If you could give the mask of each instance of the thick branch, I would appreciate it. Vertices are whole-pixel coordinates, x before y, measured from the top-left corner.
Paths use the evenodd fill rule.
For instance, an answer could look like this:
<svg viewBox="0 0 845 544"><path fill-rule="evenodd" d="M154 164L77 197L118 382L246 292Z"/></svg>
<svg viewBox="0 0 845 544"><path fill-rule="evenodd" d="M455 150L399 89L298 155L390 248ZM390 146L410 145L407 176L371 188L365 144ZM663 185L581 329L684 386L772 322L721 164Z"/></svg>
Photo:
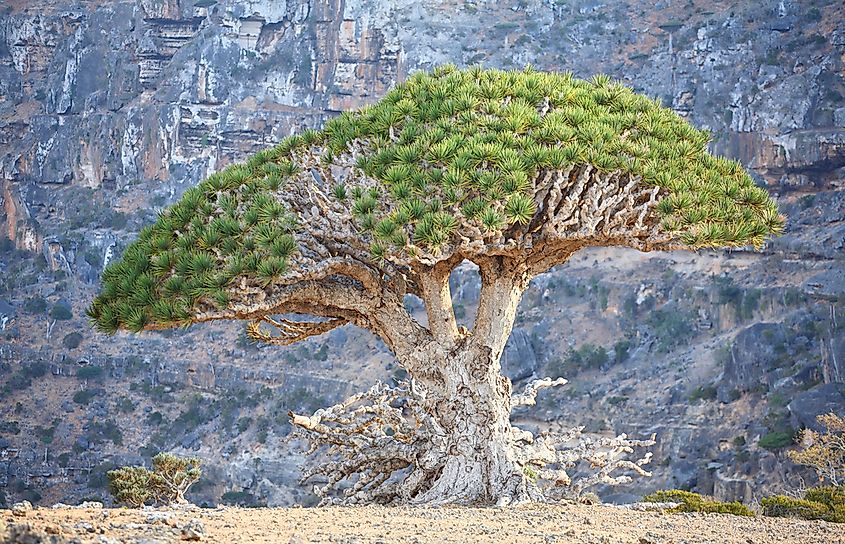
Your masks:
<svg viewBox="0 0 845 544"><path fill-rule="evenodd" d="M479 267L481 282L480 298L473 329L473 341L489 349L493 360L498 361L512 330L517 308L529 279L525 265L521 262L505 257L491 257L475 260Z"/></svg>
<svg viewBox="0 0 845 544"><path fill-rule="evenodd" d="M341 318L318 322L294 321L285 319L275 320L266 316L261 319L253 321L247 326L247 334L250 338L273 345L286 346L313 336L321 335L347 323L346 319ZM261 323L268 323L277 329L278 333L274 335L264 332L261 328Z"/></svg>
<svg viewBox="0 0 845 544"><path fill-rule="evenodd" d="M458 329L454 312L449 283L451 268L442 264L436 267L418 275L420 279L421 295L426 308L428 319L428 327L435 339L449 346L454 345L459 337Z"/></svg>

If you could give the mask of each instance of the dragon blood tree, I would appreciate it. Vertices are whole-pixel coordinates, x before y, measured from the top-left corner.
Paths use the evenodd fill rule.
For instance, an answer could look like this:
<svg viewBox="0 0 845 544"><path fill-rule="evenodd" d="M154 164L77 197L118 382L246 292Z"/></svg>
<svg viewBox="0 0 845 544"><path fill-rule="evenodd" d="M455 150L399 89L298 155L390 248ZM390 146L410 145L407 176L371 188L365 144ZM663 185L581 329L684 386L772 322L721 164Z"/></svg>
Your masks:
<svg viewBox="0 0 845 544"><path fill-rule="evenodd" d="M555 484L571 483L566 471L585 459L597 472L579 485L626 480L610 472L617 469L642 470L648 455L636 462L622 459L635 446L654 443L620 437L594 440L582 436L579 429L535 436L510 424L511 408L533 403L537 389L565 381L535 380L519 395L500 371L500 360L522 295L531 280L587 246L628 246L642 251L759 245L783 226L775 204L737 163L707 153L708 136L654 101L600 75L587 82L562 73L445 68L416 73L374 105L333 118L322 131L307 130L207 178L168 209L102 275L102 289L88 313L102 332L155 330L223 319L247 320L251 338L284 346L350 323L368 330L383 340L412 379L394 389L381 385L311 416L291 414L292 420L331 459L308 470L304 477L319 477L325 485L316 489L330 500L338 488L342 502L419 503L504 503L548 497ZM482 280L478 308L471 331L457 325L449 287L450 272L465 260L476 264ZM405 309L405 295L416 295L424 302L428 322L420 323Z"/></svg>

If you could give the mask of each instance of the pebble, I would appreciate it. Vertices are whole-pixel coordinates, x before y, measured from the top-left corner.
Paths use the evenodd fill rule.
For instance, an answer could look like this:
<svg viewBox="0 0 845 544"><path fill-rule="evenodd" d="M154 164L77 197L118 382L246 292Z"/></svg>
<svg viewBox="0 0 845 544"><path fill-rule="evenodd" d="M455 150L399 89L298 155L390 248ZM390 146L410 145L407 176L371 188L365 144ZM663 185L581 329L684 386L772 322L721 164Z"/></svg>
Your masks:
<svg viewBox="0 0 845 544"><path fill-rule="evenodd" d="M33 510L32 504L28 501L24 500L24 501L16 503L12 506L12 511L13 515L21 517L26 516L29 512Z"/></svg>
<svg viewBox="0 0 845 544"><path fill-rule="evenodd" d="M188 524L182 527L181 532L181 539L187 541L199 541L204 537L205 533L202 523L195 519L191 519Z"/></svg>

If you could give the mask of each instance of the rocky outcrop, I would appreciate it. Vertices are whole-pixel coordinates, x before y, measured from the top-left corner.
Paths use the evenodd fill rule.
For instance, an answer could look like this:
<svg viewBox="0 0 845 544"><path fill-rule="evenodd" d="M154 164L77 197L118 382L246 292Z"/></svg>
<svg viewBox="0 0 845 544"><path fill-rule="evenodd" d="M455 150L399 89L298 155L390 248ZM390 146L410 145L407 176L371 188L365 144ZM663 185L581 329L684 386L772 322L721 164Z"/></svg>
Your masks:
<svg viewBox="0 0 845 544"><path fill-rule="evenodd" d="M807 391L797 394L787 406L791 415L793 426L797 428L809 428L820 431L824 430L816 420L816 416L821 414L834 413L841 415L845 412L845 383L828 383L813 388Z"/></svg>
<svg viewBox="0 0 845 544"><path fill-rule="evenodd" d="M787 333L783 324L757 323L747 328L738 334L730 348L717 389L717 395L720 401L727 403L736 399L740 394L756 389L767 390L771 382L770 372L790 363L792 359L787 351Z"/></svg>

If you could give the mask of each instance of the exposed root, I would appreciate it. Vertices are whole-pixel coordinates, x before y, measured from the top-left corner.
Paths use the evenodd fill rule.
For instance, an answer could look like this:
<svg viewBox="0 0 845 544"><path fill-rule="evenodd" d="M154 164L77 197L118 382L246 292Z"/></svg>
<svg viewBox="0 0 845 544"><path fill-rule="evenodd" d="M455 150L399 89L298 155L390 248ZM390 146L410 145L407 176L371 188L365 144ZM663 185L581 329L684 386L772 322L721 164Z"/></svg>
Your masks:
<svg viewBox="0 0 845 544"><path fill-rule="evenodd" d="M643 476L651 474L642 468L651 460L651 452L634 461L626 459L635 449L655 445L654 436L647 440L632 440L623 434L614 438L585 436L581 426L559 432L544 432L535 437L532 433L512 426L510 439L504 450L506 458L481 462L456 456L449 446L449 433L432 414L426 391L411 380L393 388L381 383L334 406L319 410L310 416L289 413L297 435L310 441L309 455L319 452L320 456L303 475L302 481L320 481L313 488L323 504L349 504L470 503L479 501L478 489L495 482L497 488L484 496L492 504L507 505L530 501L550 501L579 496L586 488L599 484L616 485L631 482L631 473ZM566 380L545 378L528 383L523 393L512 396L511 406L534 405L538 389L565 384Z"/></svg>
<svg viewBox="0 0 845 544"><path fill-rule="evenodd" d="M379 382L368 391L356 395L337 405L316 411L311 417L290 413L291 421L311 443L308 455L320 450L329 460L321 459L303 474L302 482L312 479L322 479L325 483L314 487L314 491L322 500L321 504L350 504L369 503L388 504L409 502L423 489L429 487L445 453L445 434L431 417L420 407L425 396L415 391L412 382L405 382L395 389Z"/></svg>

